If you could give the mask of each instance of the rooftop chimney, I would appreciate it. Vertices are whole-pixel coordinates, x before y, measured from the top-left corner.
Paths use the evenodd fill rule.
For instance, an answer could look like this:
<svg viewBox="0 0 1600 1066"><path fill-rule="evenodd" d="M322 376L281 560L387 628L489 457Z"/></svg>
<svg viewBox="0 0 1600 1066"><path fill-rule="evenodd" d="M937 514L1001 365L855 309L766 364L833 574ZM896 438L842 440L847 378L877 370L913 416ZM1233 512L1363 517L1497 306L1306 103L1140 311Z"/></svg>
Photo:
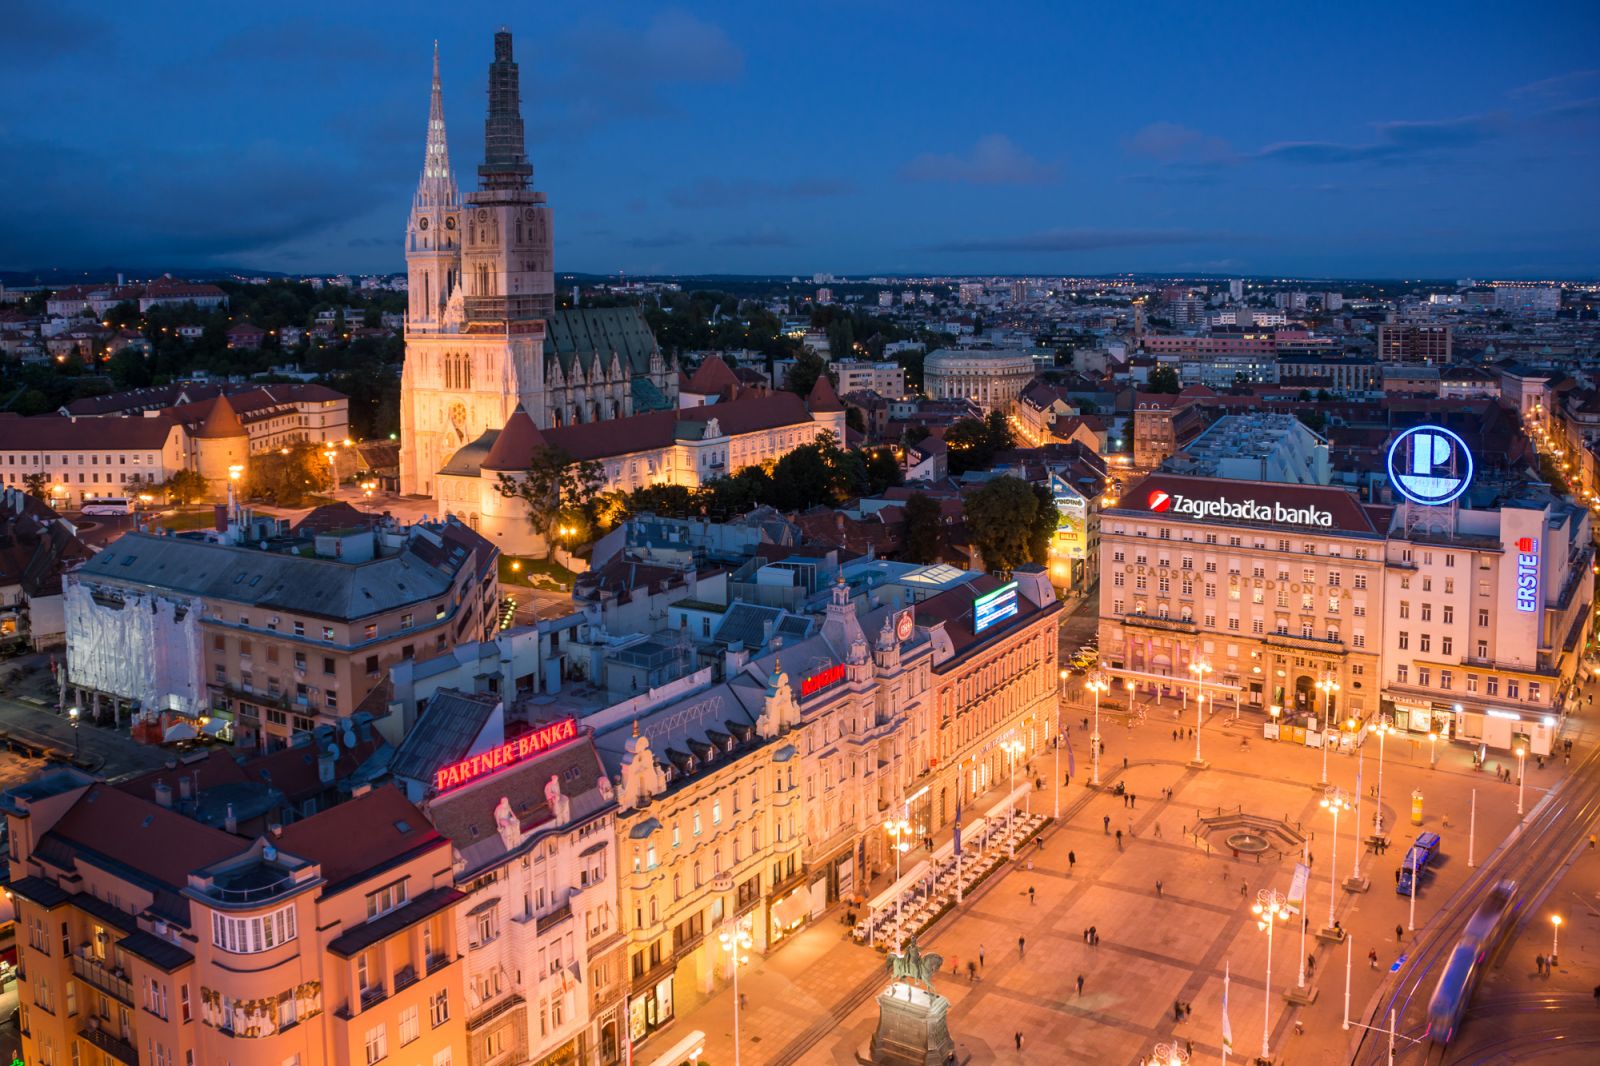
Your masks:
<svg viewBox="0 0 1600 1066"><path fill-rule="evenodd" d="M226 808L224 826L227 833L236 834L238 830L238 825L233 805L229 803Z"/></svg>
<svg viewBox="0 0 1600 1066"><path fill-rule="evenodd" d="M172 790L170 785L163 781L157 781L154 786L155 800L160 807L171 809L172 805Z"/></svg>

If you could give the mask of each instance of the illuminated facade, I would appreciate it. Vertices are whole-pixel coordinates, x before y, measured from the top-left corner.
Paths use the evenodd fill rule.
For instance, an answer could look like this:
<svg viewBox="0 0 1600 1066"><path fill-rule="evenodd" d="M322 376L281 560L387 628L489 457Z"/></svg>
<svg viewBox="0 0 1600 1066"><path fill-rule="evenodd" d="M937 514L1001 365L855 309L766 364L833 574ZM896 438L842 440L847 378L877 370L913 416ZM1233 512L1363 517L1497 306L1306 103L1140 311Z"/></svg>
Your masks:
<svg viewBox="0 0 1600 1066"><path fill-rule="evenodd" d="M953 822L958 801L969 817L983 812L973 809L974 799L995 787L1007 787L1012 767L1001 743L1020 740L1025 749L1014 768L1017 785L1026 784L1025 761L1046 747L1056 727L1059 627L1064 613L1044 568L1032 565L1018 568L1011 583L988 576L922 601L915 609L918 628L926 629L931 650L931 689L912 731L911 753L910 820L915 831L929 832Z"/></svg>
<svg viewBox="0 0 1600 1066"><path fill-rule="evenodd" d="M1341 686L1332 706L1359 716L1378 711L1385 541L1392 508L1365 506L1343 489L1155 474L1133 485L1101 515L1100 657L1119 684L1133 682L1144 693L1195 694L1191 664L1209 663L1206 697L1235 701L1258 710L1322 714L1325 705L1316 683L1330 678Z"/></svg>
<svg viewBox="0 0 1600 1066"><path fill-rule="evenodd" d="M441 1066L464 1061L463 974L452 911L461 897L450 881L447 843L397 789L381 788L255 839L203 824L173 809L170 789L148 800L60 769L4 794L12 849L9 887L17 905L22 1059L53 1066L114 1061L139 1066L233 1063L237 1066L364 1066L388 1057Z"/></svg>

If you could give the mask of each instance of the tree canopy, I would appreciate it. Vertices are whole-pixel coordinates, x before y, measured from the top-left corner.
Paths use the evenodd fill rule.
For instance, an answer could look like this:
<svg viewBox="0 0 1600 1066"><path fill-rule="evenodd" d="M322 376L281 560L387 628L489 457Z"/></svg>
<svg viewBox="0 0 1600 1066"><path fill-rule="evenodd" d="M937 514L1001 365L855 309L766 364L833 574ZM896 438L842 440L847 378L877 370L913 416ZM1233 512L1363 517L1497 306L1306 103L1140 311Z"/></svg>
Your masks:
<svg viewBox="0 0 1600 1066"><path fill-rule="evenodd" d="M585 535L591 517L587 508L604 482L604 472L600 464L590 460L577 460L561 449L541 444L533 448L526 471L498 473L497 490L504 498L520 500L524 504L531 527L549 542L552 531L561 526L577 527L579 539Z"/></svg>
<svg viewBox="0 0 1600 1066"><path fill-rule="evenodd" d="M987 569L1009 570L1028 562L1047 563L1049 540L1059 520L1054 502L1045 491L1015 477L1003 476L989 481L966 496L964 509L968 529Z"/></svg>

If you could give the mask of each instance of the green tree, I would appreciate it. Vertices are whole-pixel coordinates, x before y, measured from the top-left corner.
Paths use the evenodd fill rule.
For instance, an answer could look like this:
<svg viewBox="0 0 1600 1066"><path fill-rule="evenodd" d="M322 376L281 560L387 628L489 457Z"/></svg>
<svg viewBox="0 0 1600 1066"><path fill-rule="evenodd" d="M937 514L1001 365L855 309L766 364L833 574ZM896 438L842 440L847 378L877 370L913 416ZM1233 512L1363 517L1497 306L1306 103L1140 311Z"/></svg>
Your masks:
<svg viewBox="0 0 1600 1066"><path fill-rule="evenodd" d="M1181 388L1177 371L1169 366L1161 365L1150 371L1146 392L1161 393L1175 394L1179 393Z"/></svg>
<svg viewBox="0 0 1600 1066"><path fill-rule="evenodd" d="M785 388L802 396L808 395L819 377L826 373L831 379L836 381L836 374L829 369L827 363L815 352L808 349L801 352L796 358L788 373Z"/></svg>
<svg viewBox="0 0 1600 1066"><path fill-rule="evenodd" d="M701 494L695 490L679 485L651 485L635 490L627 495L627 509L629 514L649 513L679 517L697 513L702 505Z"/></svg>
<svg viewBox="0 0 1600 1066"><path fill-rule="evenodd" d="M967 527L987 569L1008 571L1033 559L1040 509L1038 497L1029 483L1015 477L1003 476L988 481L966 496L964 508Z"/></svg>
<svg viewBox="0 0 1600 1066"><path fill-rule="evenodd" d="M26 494L40 501L46 501L48 497L48 490L50 479L48 474L42 472L27 473L22 478Z"/></svg>
<svg viewBox="0 0 1600 1066"><path fill-rule="evenodd" d="M1049 566L1049 549L1060 522L1060 513L1053 497L1045 488L1036 484L1030 484L1037 502L1037 510L1030 532L1030 542L1029 546L1031 561Z"/></svg>
<svg viewBox="0 0 1600 1066"><path fill-rule="evenodd" d="M181 506L187 505L203 497L208 490L207 481L196 471L185 468L176 472L162 485L162 489L171 500Z"/></svg>
<svg viewBox="0 0 1600 1066"><path fill-rule="evenodd" d="M904 507L905 519L904 546L901 555L905 561L922 564L929 564L939 561L940 543L940 532L942 517L939 502L919 491L908 498Z"/></svg>
<svg viewBox="0 0 1600 1066"><path fill-rule="evenodd" d="M274 452L267 452L251 457L245 493L252 499L267 501L279 506L290 507L303 506L324 488L328 475L328 466L318 447L310 442L299 442Z"/></svg>
<svg viewBox="0 0 1600 1066"><path fill-rule="evenodd" d="M106 366L115 387L119 389L129 389L145 387L153 383L153 376L146 356L132 347L125 347L110 358Z"/></svg>
<svg viewBox="0 0 1600 1066"><path fill-rule="evenodd" d="M870 453L866 461L867 492L871 495L879 495L888 488L903 484L904 474L891 449L883 448Z"/></svg>
<svg viewBox="0 0 1600 1066"><path fill-rule="evenodd" d="M540 444L532 450L526 471L498 474L497 490L504 498L521 500L526 508L530 525L549 542L552 528L573 520L580 509L589 502L604 481L603 469L598 462L575 459L563 450Z"/></svg>
<svg viewBox="0 0 1600 1066"><path fill-rule="evenodd" d="M854 351L855 335L852 320L848 317L840 317L827 327L827 335L829 342L830 355L833 360L847 360L853 357Z"/></svg>

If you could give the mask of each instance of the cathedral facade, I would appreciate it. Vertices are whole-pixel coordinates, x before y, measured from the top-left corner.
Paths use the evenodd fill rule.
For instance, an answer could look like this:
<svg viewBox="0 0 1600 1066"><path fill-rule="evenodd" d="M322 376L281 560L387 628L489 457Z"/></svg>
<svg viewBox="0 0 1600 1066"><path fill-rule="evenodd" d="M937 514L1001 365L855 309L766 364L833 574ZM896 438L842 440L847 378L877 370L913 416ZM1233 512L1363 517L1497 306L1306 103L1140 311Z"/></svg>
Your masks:
<svg viewBox="0 0 1600 1066"><path fill-rule="evenodd" d="M406 238L409 296L401 395L401 491L406 494L435 495L436 475L455 453L488 430L500 430L519 406L542 428L581 424L677 406L677 373L661 353L638 308L557 309L555 296L552 216L544 194L532 188L532 167L525 154L518 67L513 58L511 33L496 32L490 69L484 159L478 169L480 190L460 196L449 162L437 52L435 58L423 172L408 221Z"/></svg>

